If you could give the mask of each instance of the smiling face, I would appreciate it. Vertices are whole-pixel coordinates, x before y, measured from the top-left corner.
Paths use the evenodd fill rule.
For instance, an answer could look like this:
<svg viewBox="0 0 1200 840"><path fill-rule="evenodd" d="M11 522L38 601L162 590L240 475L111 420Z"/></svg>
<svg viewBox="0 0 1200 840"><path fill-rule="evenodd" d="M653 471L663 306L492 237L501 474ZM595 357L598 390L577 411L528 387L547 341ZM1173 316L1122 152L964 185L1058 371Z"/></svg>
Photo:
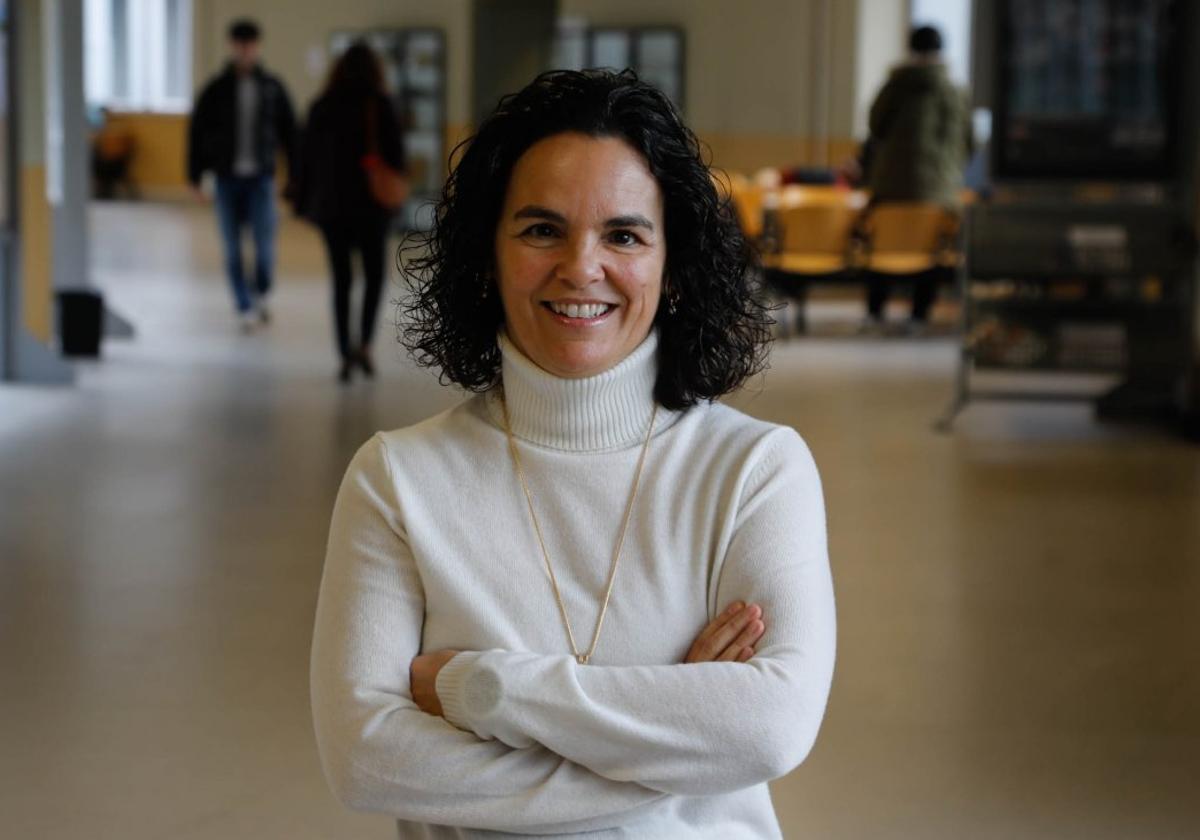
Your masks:
<svg viewBox="0 0 1200 840"><path fill-rule="evenodd" d="M659 304L666 253L662 192L641 155L621 139L569 132L546 137L529 148L514 166L495 236L497 278L508 336L522 353L547 372L566 379L596 375L618 364L648 336Z"/></svg>

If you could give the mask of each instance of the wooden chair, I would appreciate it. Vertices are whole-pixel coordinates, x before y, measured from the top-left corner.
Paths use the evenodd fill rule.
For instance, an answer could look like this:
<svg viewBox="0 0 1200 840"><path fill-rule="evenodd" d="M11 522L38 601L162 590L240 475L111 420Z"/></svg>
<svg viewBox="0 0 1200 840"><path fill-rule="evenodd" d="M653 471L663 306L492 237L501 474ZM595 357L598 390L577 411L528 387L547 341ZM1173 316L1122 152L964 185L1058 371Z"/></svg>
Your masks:
<svg viewBox="0 0 1200 840"><path fill-rule="evenodd" d="M763 214L765 194L762 188L752 183L743 177L731 177L729 183L731 197L744 235L748 241L755 242L763 235Z"/></svg>
<svg viewBox="0 0 1200 840"><path fill-rule="evenodd" d="M800 333L806 330L805 304L809 285L814 282L843 279L849 270L853 234L860 212L848 203L826 203L789 205L779 210L779 251L763 257L767 283L777 292L800 305L795 325Z"/></svg>
<svg viewBox="0 0 1200 840"><path fill-rule="evenodd" d="M938 287L951 280L961 252L958 246L959 215L954 211L940 204L916 202L887 202L871 206L864 212L856 237L856 261L866 285L869 311L881 310L895 278L912 281L913 311L925 313L936 297Z"/></svg>
<svg viewBox="0 0 1200 840"><path fill-rule="evenodd" d="M859 265L867 270L890 275L912 275L957 264L958 254L956 239L959 225L958 214L941 205L919 202L880 203L867 209L863 215L860 230L863 245Z"/></svg>
<svg viewBox="0 0 1200 840"><path fill-rule="evenodd" d="M817 203L784 207L779 211L780 251L764 258L764 264L788 273L812 276L838 274L848 269L852 234L860 213L854 208L845 204Z"/></svg>

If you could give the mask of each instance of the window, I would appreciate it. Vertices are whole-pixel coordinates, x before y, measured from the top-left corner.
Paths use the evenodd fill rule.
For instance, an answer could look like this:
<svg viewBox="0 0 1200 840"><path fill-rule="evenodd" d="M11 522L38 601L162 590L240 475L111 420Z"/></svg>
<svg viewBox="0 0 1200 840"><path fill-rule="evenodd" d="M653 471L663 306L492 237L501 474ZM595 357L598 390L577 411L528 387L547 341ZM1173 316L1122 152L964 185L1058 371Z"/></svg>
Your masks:
<svg viewBox="0 0 1200 840"><path fill-rule="evenodd" d="M191 0L85 0L85 50L86 94L89 107L107 106L128 110L183 112L189 109L191 101L191 71L192 15Z"/></svg>
<svg viewBox="0 0 1200 840"><path fill-rule="evenodd" d="M684 32L673 26L591 27L577 17L559 20L554 46L553 59L555 67L566 69L580 69L594 67L618 70L628 67L634 69L641 79L658 87L683 111L685 77Z"/></svg>

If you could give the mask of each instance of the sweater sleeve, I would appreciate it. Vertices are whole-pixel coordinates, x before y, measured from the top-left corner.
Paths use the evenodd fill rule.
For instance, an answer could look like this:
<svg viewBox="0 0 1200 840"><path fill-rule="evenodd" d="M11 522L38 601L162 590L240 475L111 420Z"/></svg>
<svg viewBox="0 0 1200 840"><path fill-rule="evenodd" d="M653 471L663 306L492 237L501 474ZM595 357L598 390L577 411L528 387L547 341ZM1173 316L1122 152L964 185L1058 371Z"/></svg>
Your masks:
<svg viewBox="0 0 1200 840"><path fill-rule="evenodd" d="M377 436L359 451L348 470L335 505L316 616L311 665L311 698L317 742L325 774L336 796L348 807L387 813L404 820L533 834L592 830L622 824L655 807L663 795L639 785L608 780L541 747L517 750L495 740L484 741L418 709L411 698L408 668L420 649L424 610L423 589L405 535L384 444Z"/></svg>
<svg viewBox="0 0 1200 840"><path fill-rule="evenodd" d="M824 510L818 474L807 448L794 432L781 429L744 484L731 539L717 583L717 611L737 599L762 604L767 629L755 657L746 663L708 663L650 666L578 666L571 657L494 651L459 654L439 672L437 689L448 719L471 732L517 747L538 744L611 780L633 782L674 794L699 795L729 792L780 777L799 764L813 746L831 685L835 646L834 600L827 554Z"/></svg>

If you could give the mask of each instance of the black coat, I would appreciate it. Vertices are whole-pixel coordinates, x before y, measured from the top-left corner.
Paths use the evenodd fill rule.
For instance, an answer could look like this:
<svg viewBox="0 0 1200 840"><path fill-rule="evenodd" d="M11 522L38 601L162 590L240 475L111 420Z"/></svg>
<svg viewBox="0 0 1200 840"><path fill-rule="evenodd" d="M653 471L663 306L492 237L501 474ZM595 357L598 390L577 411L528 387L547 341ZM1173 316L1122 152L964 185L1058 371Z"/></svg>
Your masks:
<svg viewBox="0 0 1200 840"><path fill-rule="evenodd" d="M390 166L402 172L405 168L405 153L397 114L389 98L381 93L361 92L326 92L312 104L302 134L295 188L291 197L299 214L319 225L352 224L361 219L390 215L391 211L384 209L371 197L363 159L372 150L367 138L370 106L374 108L376 132L374 151Z"/></svg>
<svg viewBox="0 0 1200 840"><path fill-rule="evenodd" d="M188 180L194 185L198 185L204 171L211 170L220 176L232 175L237 141L237 73L231 63L224 71L209 82L198 96L189 124L187 168ZM294 111L285 88L276 77L257 66L252 73L258 86L257 121L255 128L256 158L267 167L268 174L273 174L276 155L281 151L285 154L290 170L294 170L296 131Z"/></svg>

